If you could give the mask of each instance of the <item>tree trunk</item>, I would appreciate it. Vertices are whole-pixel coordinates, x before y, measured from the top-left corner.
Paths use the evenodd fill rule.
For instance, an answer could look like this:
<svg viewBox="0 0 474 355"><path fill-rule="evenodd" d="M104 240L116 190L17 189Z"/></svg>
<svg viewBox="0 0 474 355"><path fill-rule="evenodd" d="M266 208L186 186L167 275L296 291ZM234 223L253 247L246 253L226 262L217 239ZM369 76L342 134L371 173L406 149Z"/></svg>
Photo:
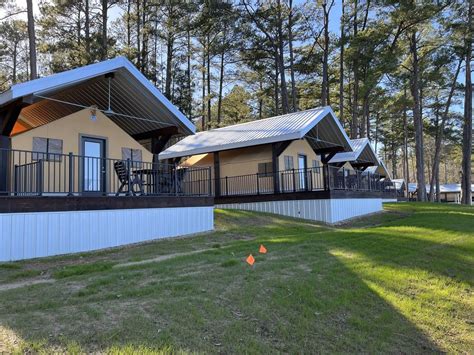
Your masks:
<svg viewBox="0 0 474 355"><path fill-rule="evenodd" d="M206 109L205 111L206 105L206 42L204 37L202 40L203 51L202 54L202 112L201 127L202 131L206 130Z"/></svg>
<svg viewBox="0 0 474 355"><path fill-rule="evenodd" d="M226 37L227 27L224 23L223 38L222 46L221 50L220 65L219 82L218 97L217 120L217 127L220 127L221 122L222 106L222 94L223 90L224 72L225 49Z"/></svg>
<svg viewBox="0 0 474 355"><path fill-rule="evenodd" d="M140 0L137 0L136 12L137 16L136 22L137 32L137 66L141 71L142 66L141 65L141 40L140 27L141 29L140 22L141 22L140 17Z"/></svg>
<svg viewBox="0 0 474 355"><path fill-rule="evenodd" d="M447 120L451 103L455 90L458 76L461 68L462 60L460 60L458 64L448 96L444 111L442 115L441 120L436 128L435 141L435 149L433 161L433 169L430 184L432 187L436 178L439 186L439 168L441 153L441 148L444 132L445 124ZM429 198L430 202L434 200L432 191L430 191ZM439 194L437 192L437 197Z"/></svg>
<svg viewBox="0 0 474 355"><path fill-rule="evenodd" d="M339 72L339 114L341 122L345 123L344 116L344 46L345 22L344 15L345 7L344 0L341 1L342 12L341 16L340 25L341 29L340 36L340 49Z"/></svg>
<svg viewBox="0 0 474 355"><path fill-rule="evenodd" d="M323 57L322 75L321 96L321 105L324 106L328 105L328 67L329 45L329 11L327 8L327 1L322 1L323 17L324 38Z"/></svg>
<svg viewBox="0 0 474 355"><path fill-rule="evenodd" d="M354 82L353 87L352 110L351 135L352 139L358 138L358 130L359 126L358 119L358 101L359 85L358 66L358 62L355 58L353 65L353 70ZM358 30L357 11L358 5L358 1L356 0L354 2L354 16L353 33L354 37L357 37Z"/></svg>
<svg viewBox="0 0 474 355"><path fill-rule="evenodd" d="M191 72L191 56L192 52L191 43L191 36L189 28L188 27L187 34L187 69L186 73L187 79L187 86L189 98L187 114L188 114L188 117L192 117L192 94L191 89L192 91L191 85L192 87Z"/></svg>
<svg viewBox="0 0 474 355"><path fill-rule="evenodd" d="M148 32L146 28L145 29L147 22L147 2L146 0L142 0L142 46L141 53L142 51L141 58L141 72L145 74L147 72L148 62Z"/></svg>
<svg viewBox="0 0 474 355"><path fill-rule="evenodd" d="M370 122L369 101L369 92L368 92L364 95L363 99L362 108L362 120L360 132L360 136L362 137L366 137L370 139Z"/></svg>
<svg viewBox="0 0 474 355"><path fill-rule="evenodd" d="M407 106L406 104L407 100L407 96L406 87L404 87L404 110L403 115L404 137L404 170L405 190L407 191L404 191L405 197L409 198L408 184L410 179L409 174L409 167L408 144L408 129L407 110Z"/></svg>
<svg viewBox="0 0 474 355"><path fill-rule="evenodd" d="M84 9L85 17L84 29L85 33L85 50L87 58L87 63L90 63L92 58L91 54L90 43L90 15L89 0L85 0L85 5Z"/></svg>
<svg viewBox="0 0 474 355"><path fill-rule="evenodd" d="M472 179L472 170L471 161L473 152L472 151L472 89L471 70L472 48L472 1L469 1L468 16L468 32L466 36L466 51L465 84L464 113L463 142L462 149L463 153L462 164L462 180L461 184L462 196L462 203L468 205L472 205L472 193L471 189Z"/></svg>
<svg viewBox="0 0 474 355"><path fill-rule="evenodd" d="M212 121L211 103L211 70L210 65L211 67L210 40L210 36L208 32L207 39L207 117L209 129Z"/></svg>
<svg viewBox="0 0 474 355"><path fill-rule="evenodd" d="M127 32L127 45L128 49L130 48L131 44L131 20L130 22L131 14L131 8L132 0L128 0L127 5L127 16L126 20Z"/></svg>
<svg viewBox="0 0 474 355"><path fill-rule="evenodd" d="M416 165L417 191L417 201L426 201L425 175L424 168L423 141L423 124L421 115L419 75L419 60L418 58L416 32L413 30L410 40L410 50L412 57L413 66L411 76L411 91L414 102L413 109L413 115L415 131L415 143Z"/></svg>
<svg viewBox="0 0 474 355"><path fill-rule="evenodd" d="M29 52L30 74L30 79L33 80L37 78L37 65L36 46L35 25L34 20L32 0L27 0L27 6L28 26L29 48Z"/></svg>
<svg viewBox="0 0 474 355"><path fill-rule="evenodd" d="M166 68L165 91L165 96L169 99L171 99L171 94L172 72L173 59L174 41L174 36L172 32L171 34L171 29L167 29L167 39L166 43L167 47Z"/></svg>
<svg viewBox="0 0 474 355"><path fill-rule="evenodd" d="M294 112L298 111L298 107L296 93L296 87L294 71L294 62L293 39L293 35L292 31L293 23L293 0L289 0L289 4L288 27L289 44L290 66L291 84L292 106L292 111Z"/></svg>
<svg viewBox="0 0 474 355"><path fill-rule="evenodd" d="M275 96L274 100L275 108L275 116L279 114L279 67L278 63L279 59L278 58L278 53L276 49L275 51L275 77L274 86Z"/></svg>
<svg viewBox="0 0 474 355"><path fill-rule="evenodd" d="M17 66L18 48L18 42L15 42L12 55L13 56L12 61L12 82L14 85L17 81Z"/></svg>
<svg viewBox="0 0 474 355"><path fill-rule="evenodd" d="M285 114L289 112L288 98L288 94L286 82L284 60L284 50L282 22L281 1L277 0L278 12L278 24L277 28L278 32L278 48L277 52L279 53L278 60L279 69L281 85L282 114Z"/></svg>
<svg viewBox="0 0 474 355"><path fill-rule="evenodd" d="M101 59L103 60L107 59L107 53L108 49L107 42L107 33L108 13L108 1L106 0L102 0L102 42L101 55Z"/></svg>

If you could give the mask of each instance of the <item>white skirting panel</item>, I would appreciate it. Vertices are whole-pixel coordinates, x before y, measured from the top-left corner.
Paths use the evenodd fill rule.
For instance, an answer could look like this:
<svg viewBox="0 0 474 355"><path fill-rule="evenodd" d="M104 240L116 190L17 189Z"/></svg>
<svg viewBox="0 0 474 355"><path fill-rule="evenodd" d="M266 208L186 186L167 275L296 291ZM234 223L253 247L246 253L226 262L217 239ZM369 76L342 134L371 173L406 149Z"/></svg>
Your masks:
<svg viewBox="0 0 474 355"><path fill-rule="evenodd" d="M303 200L294 200L246 203L223 204L214 206L217 208L228 209L237 209L273 213L293 217L330 223L337 223L352 218L376 212L382 211L382 198L366 198L364 199L325 199Z"/></svg>
<svg viewBox="0 0 474 355"><path fill-rule="evenodd" d="M388 203L397 202L399 201L395 198L386 198L381 201L384 203Z"/></svg>
<svg viewBox="0 0 474 355"><path fill-rule="evenodd" d="M9 261L89 251L168 237L179 236L212 230L214 226L213 206L189 207L109 210L87 211L47 212L23 213L8 213L0 214L0 261Z"/></svg>

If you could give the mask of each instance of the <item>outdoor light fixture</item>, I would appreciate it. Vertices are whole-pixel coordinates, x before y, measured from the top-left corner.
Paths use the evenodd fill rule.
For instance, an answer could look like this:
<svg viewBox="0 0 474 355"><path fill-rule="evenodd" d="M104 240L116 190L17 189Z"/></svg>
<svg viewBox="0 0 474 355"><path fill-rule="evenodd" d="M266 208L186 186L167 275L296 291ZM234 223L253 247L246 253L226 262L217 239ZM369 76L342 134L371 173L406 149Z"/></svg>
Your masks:
<svg viewBox="0 0 474 355"><path fill-rule="evenodd" d="M97 120L97 107L98 106L95 105L91 106L90 111L91 115L90 116L90 120L94 122Z"/></svg>

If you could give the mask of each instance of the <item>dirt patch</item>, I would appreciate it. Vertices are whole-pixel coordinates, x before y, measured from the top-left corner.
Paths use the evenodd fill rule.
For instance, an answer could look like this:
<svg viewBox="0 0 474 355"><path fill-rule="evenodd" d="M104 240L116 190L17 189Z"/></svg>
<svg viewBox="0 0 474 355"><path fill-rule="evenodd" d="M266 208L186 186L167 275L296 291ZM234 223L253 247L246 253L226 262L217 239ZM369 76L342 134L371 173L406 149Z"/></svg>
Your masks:
<svg viewBox="0 0 474 355"><path fill-rule="evenodd" d="M206 251L217 250L213 248L209 248L211 249L204 249L187 252L181 253L175 253L171 254L163 255L150 259L143 260L135 262L130 262L118 264L114 265L113 268L116 268L127 267L146 264L150 263L159 262L171 259L182 256L186 256L201 253Z"/></svg>
<svg viewBox="0 0 474 355"><path fill-rule="evenodd" d="M30 286L38 284L48 283L52 283L56 281L53 279L36 279L34 280L29 280L18 282L0 285L0 291L5 291L18 288Z"/></svg>

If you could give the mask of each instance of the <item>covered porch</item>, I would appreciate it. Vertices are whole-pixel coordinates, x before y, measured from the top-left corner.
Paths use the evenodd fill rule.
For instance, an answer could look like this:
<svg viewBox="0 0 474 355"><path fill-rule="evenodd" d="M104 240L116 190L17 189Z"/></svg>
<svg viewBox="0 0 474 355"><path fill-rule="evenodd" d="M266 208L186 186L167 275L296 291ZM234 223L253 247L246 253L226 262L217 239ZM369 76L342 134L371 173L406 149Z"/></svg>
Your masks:
<svg viewBox="0 0 474 355"><path fill-rule="evenodd" d="M196 131L194 125L150 83L138 71L127 59L119 57L114 59L16 85L0 95L0 195L9 197L26 196L30 197L43 196L70 197L107 196L111 197L130 196L210 196L210 173L204 169L177 168L174 164L160 163L156 157L168 145Z"/></svg>

